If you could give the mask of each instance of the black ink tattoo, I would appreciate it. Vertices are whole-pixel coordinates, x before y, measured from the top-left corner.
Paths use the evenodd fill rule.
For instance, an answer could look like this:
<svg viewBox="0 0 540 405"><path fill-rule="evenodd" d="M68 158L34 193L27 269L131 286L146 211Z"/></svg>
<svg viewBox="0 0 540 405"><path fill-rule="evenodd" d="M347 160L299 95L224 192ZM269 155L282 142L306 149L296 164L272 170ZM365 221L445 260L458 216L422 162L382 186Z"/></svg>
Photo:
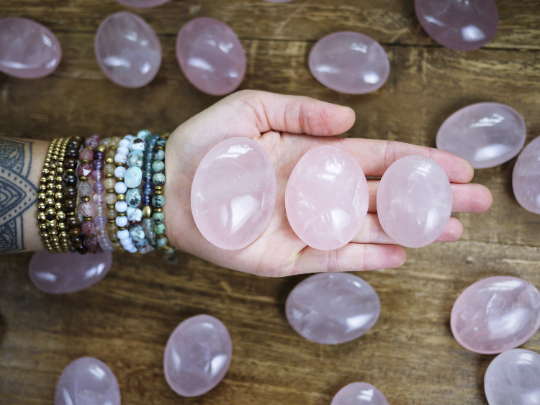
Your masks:
<svg viewBox="0 0 540 405"><path fill-rule="evenodd" d="M20 251L25 249L24 242L23 213L35 203L37 198L37 189L28 179L32 163L32 148L33 142L12 139L0 138L0 254Z"/></svg>

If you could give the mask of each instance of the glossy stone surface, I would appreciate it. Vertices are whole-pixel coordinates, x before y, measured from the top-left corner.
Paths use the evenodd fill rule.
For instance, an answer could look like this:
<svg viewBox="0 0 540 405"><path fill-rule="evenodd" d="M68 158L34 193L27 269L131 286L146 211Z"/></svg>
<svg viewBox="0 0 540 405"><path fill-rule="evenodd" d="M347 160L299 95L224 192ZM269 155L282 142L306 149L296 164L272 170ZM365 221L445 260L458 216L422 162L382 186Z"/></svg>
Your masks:
<svg viewBox="0 0 540 405"><path fill-rule="evenodd" d="M428 35L440 44L450 49L464 51L477 49L490 42L495 35L497 30L499 17L495 2L491 0L415 0L415 9L418 20Z"/></svg>
<svg viewBox="0 0 540 405"><path fill-rule="evenodd" d="M171 0L115 0L119 3L129 7L138 8L150 8L162 5L170 1Z"/></svg>
<svg viewBox="0 0 540 405"><path fill-rule="evenodd" d="M536 214L540 214L540 137L537 137L525 147L519 156L514 167L512 181L514 194L518 202L523 208Z"/></svg>
<svg viewBox="0 0 540 405"><path fill-rule="evenodd" d="M209 242L222 249L235 250L246 247L260 236L268 224L274 209L277 190L276 177L272 163L268 155L259 144L249 138L231 138L220 143L211 149L202 160L195 174L192 185L191 198L192 213L198 229Z"/></svg>
<svg viewBox="0 0 540 405"><path fill-rule="evenodd" d="M503 104L497 103L479 103L462 108L447 118L439 130L436 139L437 148L453 153L466 159L476 168L487 168L496 166L506 162L516 156L523 146L526 138L526 125L521 115L515 110Z"/></svg>
<svg viewBox="0 0 540 405"><path fill-rule="evenodd" d="M146 85L157 75L161 62L161 45L156 35L150 26L140 17L129 12L118 12L106 18L99 27L95 39L95 54L102 71L113 82L123 87L136 88Z"/></svg>
<svg viewBox="0 0 540 405"><path fill-rule="evenodd" d="M242 82L246 68L246 57L242 46L234 31L228 25L218 20L204 17L192 20L185 25L178 34L176 45L176 55L181 68L186 77L195 87L204 92L213 95L223 95L233 92Z"/></svg>
<svg viewBox="0 0 540 405"><path fill-rule="evenodd" d="M451 326L454 337L463 347L474 352L485 354L495 354L517 347L526 342L540 328L540 293L533 285L521 279L513 277L497 276L481 280L468 287L458 298L453 307L451 317Z"/></svg>
<svg viewBox="0 0 540 405"><path fill-rule="evenodd" d="M513 349L500 354L492 361L486 371L484 381L484 386L485 392L489 405L507 405L511 404L520 405L536 405L540 403L540 355L532 351L523 349Z"/></svg>
<svg viewBox="0 0 540 405"><path fill-rule="evenodd" d="M54 405L120 405L121 401L120 392L117 380L115 376L108 366L100 360L90 357L82 357L72 362L65 368L60 377L56 386Z"/></svg>
<svg viewBox="0 0 540 405"><path fill-rule="evenodd" d="M173 331L166 345L164 357L164 368L166 380L171 388L177 393L186 397L192 397L201 395L213 389L224 377L229 367L232 356L232 342L228 331L224 324L214 317L207 315L198 315L185 320Z"/></svg>
<svg viewBox="0 0 540 405"><path fill-rule="evenodd" d="M321 273L310 277L298 284L290 293L286 302L286 315L289 322L296 332L310 341L323 344L337 344L347 342L362 336L374 325L378 318L380 311L380 303L377 293L366 281L354 275L346 273Z"/></svg>
<svg viewBox="0 0 540 405"><path fill-rule="evenodd" d="M38 289L46 293L57 294L71 293L85 289L95 284L105 277L111 267L112 261L112 256L111 252L107 252L83 255L76 253L52 254L46 251L39 251L33 254L29 264L29 275L32 282Z"/></svg>
<svg viewBox="0 0 540 405"><path fill-rule="evenodd" d="M425 246L435 241L443 232L450 217L452 209L452 193L449 180L443 169L432 159L422 156L415 155L402 158L393 163L383 175L377 193L377 211L381 225L386 233L399 244L407 247L416 248Z"/></svg>
<svg viewBox="0 0 540 405"><path fill-rule="evenodd" d="M390 65L388 57L385 51L378 42L362 33L345 31L331 34L320 39L311 50L309 57L309 67L311 72L320 83L336 91L349 94L363 94L373 92L385 84L390 72Z"/></svg>
<svg viewBox="0 0 540 405"><path fill-rule="evenodd" d="M367 213L369 201L369 192L366 178L362 169L354 157L342 149L326 145L309 150L299 161L289 177L285 195L285 203L287 215L290 225L301 240L311 247L322 250L328 250L337 249L349 243L362 227Z"/></svg>
<svg viewBox="0 0 540 405"><path fill-rule="evenodd" d="M40 78L48 75L55 71L59 64L62 56L62 52L60 44L56 36L46 27L29 19L14 17L0 19L0 71L11 76L28 79L35 78Z"/></svg>
<svg viewBox="0 0 540 405"><path fill-rule="evenodd" d="M388 405L388 402L382 392L372 385L364 382L358 382L349 384L341 389L335 396L332 401L331 405Z"/></svg>

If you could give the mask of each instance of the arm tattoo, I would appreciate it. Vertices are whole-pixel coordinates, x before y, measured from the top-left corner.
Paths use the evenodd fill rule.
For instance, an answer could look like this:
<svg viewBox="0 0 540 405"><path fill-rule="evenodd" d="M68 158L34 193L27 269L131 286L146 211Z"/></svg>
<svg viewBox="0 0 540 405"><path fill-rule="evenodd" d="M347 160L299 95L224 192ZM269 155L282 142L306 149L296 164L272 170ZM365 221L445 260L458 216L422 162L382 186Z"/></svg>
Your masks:
<svg viewBox="0 0 540 405"><path fill-rule="evenodd" d="M12 139L0 138L0 254L20 251L25 249L24 240L23 213L35 203L37 198L37 188L28 180L32 163L32 148L33 142Z"/></svg>

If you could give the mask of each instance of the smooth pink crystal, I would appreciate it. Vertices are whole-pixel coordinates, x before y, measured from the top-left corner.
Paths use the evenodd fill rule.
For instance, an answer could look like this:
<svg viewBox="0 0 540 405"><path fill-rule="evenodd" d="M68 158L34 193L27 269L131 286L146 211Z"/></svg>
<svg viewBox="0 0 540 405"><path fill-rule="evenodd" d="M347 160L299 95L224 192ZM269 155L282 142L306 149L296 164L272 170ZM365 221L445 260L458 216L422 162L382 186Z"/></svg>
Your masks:
<svg viewBox="0 0 540 405"><path fill-rule="evenodd" d="M88 177L92 172L92 166L88 163L81 163L77 168L77 173L79 176L83 176Z"/></svg>
<svg viewBox="0 0 540 405"><path fill-rule="evenodd" d="M376 322L380 312L380 303L377 293L366 281L354 275L346 273L322 273L310 277L298 284L290 293L286 302L286 316L293 329L306 339L320 344L338 344L350 341L364 335Z"/></svg>
<svg viewBox="0 0 540 405"><path fill-rule="evenodd" d="M207 315L198 315L185 320L173 331L166 345L164 356L164 370L166 379L170 387L178 394L187 397L199 396L213 389L224 377L229 367L232 356L232 342L228 330L222 322L214 317Z"/></svg>
<svg viewBox="0 0 540 405"><path fill-rule="evenodd" d="M156 35L150 26L140 17L129 12L118 12L106 18L100 25L95 38L95 54L101 69L110 80L119 85L130 88L137 88L148 84L156 75L161 64L161 45Z"/></svg>
<svg viewBox="0 0 540 405"><path fill-rule="evenodd" d="M92 202L88 201L90 202L85 202L79 205L79 211L83 216L88 217L93 217L95 214L95 206Z"/></svg>
<svg viewBox="0 0 540 405"><path fill-rule="evenodd" d="M336 91L349 94L363 94L373 92L385 84L390 72L390 65L388 57L385 51L378 42L362 33L345 31L331 34L320 39L311 50L309 57L309 67L311 72L320 83Z"/></svg>
<svg viewBox="0 0 540 405"><path fill-rule="evenodd" d="M452 193L449 180L443 169L431 158L416 155L402 158L393 163L384 174L380 182L377 194L377 210L380 223L384 230L396 243L408 247L416 248L425 246L435 241L443 232L451 215L452 207Z"/></svg>
<svg viewBox="0 0 540 405"><path fill-rule="evenodd" d="M484 386L485 392L489 405L507 405L511 404L522 405L538 405L540 402L540 355L532 351L523 349L513 349L500 354L492 361L486 371L484 381Z"/></svg>
<svg viewBox="0 0 540 405"><path fill-rule="evenodd" d="M119 3L129 7L140 8L151 8L162 5L170 1L171 0L115 0Z"/></svg>
<svg viewBox="0 0 540 405"><path fill-rule="evenodd" d="M258 143L248 138L237 137L221 142L210 150L202 160L195 174L192 185L191 198L192 213L197 227L204 237L214 245L223 249L232 250L242 249L257 239L268 225L274 209L277 190L276 177L272 163L268 155Z"/></svg>
<svg viewBox="0 0 540 405"><path fill-rule="evenodd" d="M46 251L37 251L32 257L29 264L29 275L32 282L38 289L46 293L57 294L73 293L87 288L95 284L105 277L111 267L112 261L112 256L111 252L83 255L76 253L52 254Z"/></svg>
<svg viewBox="0 0 540 405"><path fill-rule="evenodd" d="M502 276L496 276L481 280L468 287L458 298L453 307L451 315L451 327L454 337L463 347L474 352L485 354L496 354L516 347L526 342L540 327L540 293L533 285L519 278Z"/></svg>
<svg viewBox="0 0 540 405"><path fill-rule="evenodd" d="M57 384L55 394L54 405L121 405L120 391L116 377L107 365L98 359L90 357L82 357L72 362L65 368L60 377Z"/></svg>
<svg viewBox="0 0 540 405"><path fill-rule="evenodd" d="M492 40L496 33L499 19L496 6L494 0L415 0L415 8L417 17L420 23L429 36L442 45L450 49L464 51L478 49Z"/></svg>
<svg viewBox="0 0 540 405"><path fill-rule="evenodd" d="M519 156L514 167L512 181L514 194L518 202L523 208L536 214L540 214L540 137L537 137L527 145Z"/></svg>
<svg viewBox="0 0 540 405"><path fill-rule="evenodd" d="M88 160L90 163L93 159L93 152L92 150L87 148L83 148L79 153L79 159L82 160ZM94 142L94 140L91 141ZM96 147L97 149L97 144Z"/></svg>
<svg viewBox="0 0 540 405"><path fill-rule="evenodd" d="M183 27L177 36L176 49L177 58L181 68L187 78L195 87L204 92L213 95L223 95L233 92L242 82L246 69L246 57L242 46L234 31L226 24L216 19L203 17L192 20Z"/></svg>
<svg viewBox="0 0 540 405"><path fill-rule="evenodd" d="M46 27L29 19L14 17L0 19L0 71L9 75L16 77L29 79L34 78L40 78L48 75L55 71L59 64L62 56L62 52L60 44L56 36Z"/></svg>
<svg viewBox="0 0 540 405"><path fill-rule="evenodd" d="M372 385L364 382L358 382L349 384L341 389L335 396L332 401L331 405L389 405L388 402L382 392Z"/></svg>
<svg viewBox="0 0 540 405"><path fill-rule="evenodd" d="M369 196L367 181L362 169L354 157L342 149L326 145L309 150L298 162L288 180L285 197L286 212L290 225L300 239L310 247L322 250L331 250L340 248L349 243L360 230L367 215Z"/></svg>
<svg viewBox="0 0 540 405"><path fill-rule="evenodd" d="M476 168L487 168L496 166L506 162L516 156L523 146L526 138L526 125L521 115L515 110L503 104L486 102L470 105L459 110L446 119L438 132L436 140L437 148L453 153L466 159Z"/></svg>

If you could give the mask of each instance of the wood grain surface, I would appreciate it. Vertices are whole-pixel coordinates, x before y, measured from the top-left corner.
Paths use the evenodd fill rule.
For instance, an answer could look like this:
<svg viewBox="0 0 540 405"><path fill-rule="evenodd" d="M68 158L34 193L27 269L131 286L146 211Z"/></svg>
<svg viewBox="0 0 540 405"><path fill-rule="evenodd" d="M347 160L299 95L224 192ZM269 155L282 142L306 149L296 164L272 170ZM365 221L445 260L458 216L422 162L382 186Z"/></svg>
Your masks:
<svg viewBox="0 0 540 405"><path fill-rule="evenodd" d="M182 252L166 259L158 252L142 257L116 254L111 271L102 282L83 292L61 296L44 295L31 284L26 271L31 254L7 255L0 260L0 404L51 404L57 379L67 363L81 356L93 356L107 362L119 380L123 404L274 405L327 405L342 386L355 381L367 381L383 391L391 404L487 404L483 391L483 374L493 357L466 352L453 338L449 327L450 311L459 293L476 280L493 275L516 275L540 287L540 217L520 208L513 195L510 181L515 159L498 167L476 171L474 180L489 187L495 197L492 209L483 215L461 214L466 229L462 241L408 250L408 261L402 268L361 273L379 294L382 307L379 321L364 337L339 346L318 345L304 340L289 327L284 314L285 297L304 276L269 279L224 269ZM140 89L124 89L107 80L98 67L92 46L97 25L110 13L127 9L112 0L1 0L0 18L11 16L29 17L48 26L58 36L63 48L63 59L55 74L39 80L20 80L0 74L0 135L42 139L81 134L123 135L145 128L155 131L170 130L219 99L197 91L184 77L175 58L174 47L177 31L193 17L210 16L228 23L239 35L248 57L247 74L240 88L306 95L353 107L358 120L347 136L396 140L433 146L437 129L452 112L471 103L490 101L506 103L523 114L528 127L528 142L540 134L540 0L496 0L500 15L499 33L484 49L464 53L441 48L423 32L414 14L413 0L298 0L278 5L258 0L175 0L151 10L130 10L148 20L163 45L163 63L155 81ZM162 369L163 349L170 333L183 319L203 312L220 318L231 332L234 354L230 369L221 384L201 398L180 398L167 386ZM392 62L388 83L375 93L359 96L341 95L322 86L311 76L306 63L313 42L330 32L353 29L370 35L384 46ZM540 352L540 335L536 335L522 347Z"/></svg>

